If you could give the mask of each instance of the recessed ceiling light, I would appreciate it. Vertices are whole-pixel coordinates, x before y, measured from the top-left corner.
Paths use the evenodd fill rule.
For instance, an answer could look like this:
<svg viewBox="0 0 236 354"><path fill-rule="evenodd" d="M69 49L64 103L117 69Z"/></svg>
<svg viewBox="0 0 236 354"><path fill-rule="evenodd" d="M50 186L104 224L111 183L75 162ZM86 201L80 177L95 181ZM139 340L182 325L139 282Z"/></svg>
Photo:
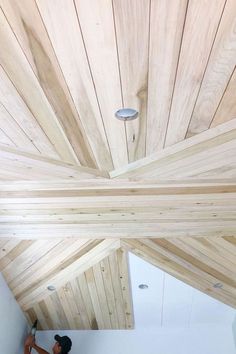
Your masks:
<svg viewBox="0 0 236 354"><path fill-rule="evenodd" d="M134 110L136 109L126 108L122 108L124 109L120 109L115 113L115 117L120 120L124 121L128 121L136 119L138 116L138 111Z"/></svg>
<svg viewBox="0 0 236 354"><path fill-rule="evenodd" d="M49 291L53 291L57 289L52 285L48 285L50 286L47 286L47 288Z"/></svg>
<svg viewBox="0 0 236 354"><path fill-rule="evenodd" d="M148 289L148 285L146 284L140 284L138 287L143 290L144 289Z"/></svg>
<svg viewBox="0 0 236 354"><path fill-rule="evenodd" d="M223 288L223 284L221 283L216 283L212 286L215 288L219 288L219 289Z"/></svg>

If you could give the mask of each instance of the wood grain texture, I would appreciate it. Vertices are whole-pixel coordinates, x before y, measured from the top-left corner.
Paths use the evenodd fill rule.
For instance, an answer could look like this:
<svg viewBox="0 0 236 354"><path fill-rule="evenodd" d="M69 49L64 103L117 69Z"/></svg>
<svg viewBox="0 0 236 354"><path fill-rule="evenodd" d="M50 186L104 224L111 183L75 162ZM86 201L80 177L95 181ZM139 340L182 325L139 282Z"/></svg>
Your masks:
<svg viewBox="0 0 236 354"><path fill-rule="evenodd" d="M236 79L236 69L234 69L234 71L226 89L226 90L218 107L216 111L213 119L211 123L211 127L214 127L225 122L235 118L236 116L236 108L235 101L236 93L235 95Z"/></svg>
<svg viewBox="0 0 236 354"><path fill-rule="evenodd" d="M227 0L224 11L219 26L208 64L193 113L187 135L192 135L208 129L216 112L236 64L236 5L235 0ZM222 119L221 123L234 117L227 117L227 107L224 112L225 116L225 120Z"/></svg>
<svg viewBox="0 0 236 354"><path fill-rule="evenodd" d="M51 2L40 0L37 3L44 22L61 68L75 105L80 117L83 127L96 160L97 165L102 169L111 170L113 166L102 119L100 112L88 62L85 49L84 44L73 1L67 1L59 0Z"/></svg>
<svg viewBox="0 0 236 354"><path fill-rule="evenodd" d="M120 70L123 102L124 107L129 107L135 109L139 112L139 118L133 121L126 123L126 132L128 153L129 163L145 156L146 142L147 108L148 72L149 28L150 1L145 0L138 1L134 0L127 1L125 0L115 0L113 3L115 26L117 39L117 46Z"/></svg>
<svg viewBox="0 0 236 354"><path fill-rule="evenodd" d="M72 165L61 161L22 151L19 151L19 148L13 148L5 146L0 146L0 158L2 169L0 173L0 178L3 180L13 180L17 181L24 180L34 180L41 179L39 180L58 179L84 179L95 176L100 177L108 175L104 172L94 169L80 166L76 165Z"/></svg>
<svg viewBox="0 0 236 354"><path fill-rule="evenodd" d="M182 181L178 183L173 181L167 182L139 182L112 180L105 180L86 182L75 182L71 185L69 181L53 183L18 183L6 185L2 184L2 192L0 192L0 220L1 228L0 233L1 237L40 238L70 237L79 238L100 238L129 237L133 238L150 237L200 236L204 234L209 237L214 235L224 236L235 233L234 221L235 217L236 189L235 179L218 181Z"/></svg>
<svg viewBox="0 0 236 354"><path fill-rule="evenodd" d="M12 241L7 240L4 246L5 257L11 258L11 262L7 264L1 263L1 270L4 277L13 291L18 294L32 291L30 305L24 308L32 323L37 318L40 323L40 328L45 329L127 329L133 328L133 320L132 297L131 299L127 252L123 250L117 250L111 246L109 253L104 252L104 248L99 248L101 241L92 242L91 245L97 247L97 253L101 252L100 258L95 257L95 261L91 260L91 265L86 267L82 273L79 271L71 275L71 266L67 260L74 258L74 262L82 261L81 257L87 256L91 249L88 242L75 242L69 239L66 243L62 240L52 241L35 241L20 251L20 242L13 247ZM56 287L55 291L51 292L45 287L44 296L38 298L35 294L35 289L37 282L41 283L40 279L48 277L44 269L65 278L61 283L51 279L46 282L46 286L50 283ZM79 254L83 248L86 254ZM60 247L63 254L59 253ZM81 260L76 260L77 256Z"/></svg>
<svg viewBox="0 0 236 354"><path fill-rule="evenodd" d="M148 87L148 110L147 129L146 152L147 156L162 149L164 146L166 133L170 111L171 102L173 93L175 79L177 68L184 23L187 7L187 1L183 0L173 0L169 1L161 0L151 1L150 34L149 64Z"/></svg>
<svg viewBox="0 0 236 354"><path fill-rule="evenodd" d="M73 152L74 157L81 165L92 167L97 167L96 163L89 145L79 117L74 106L70 93L66 84L49 38L36 4L33 0L29 1L25 0L21 2L20 7L18 2L14 0L6 1L2 0L2 7L5 15L26 57L32 68L40 86L43 91L49 105L50 103L51 111L56 112L56 119L54 125L60 126L61 133L63 137L64 142L68 141L70 144L70 148ZM41 119L40 124L44 123L44 128L48 135L51 131L50 138L53 139L53 120L48 118L48 126L45 126L46 122Z"/></svg>
<svg viewBox="0 0 236 354"><path fill-rule="evenodd" d="M86 48L89 63L91 70L105 128L114 166L118 167L128 163L127 146L124 123L115 119L114 115L116 111L122 107L122 100L119 71L115 33L112 6L111 1L103 0L80 0L75 2L79 21Z"/></svg>
<svg viewBox="0 0 236 354"><path fill-rule="evenodd" d="M36 152L48 157L59 159L59 156L56 152L54 147L48 138L46 133L42 129L28 107L22 98L17 91L15 87L10 80L1 66L0 67L0 98L1 108L2 106L11 118L11 121L9 122L4 119L4 129L7 129L11 131L11 134L16 134L14 141L16 146L23 150L26 149L27 151L28 144L24 141L28 138L31 143L31 151L36 150ZM26 134L23 142L21 138L22 134ZM10 124L14 124L14 129ZM15 129L17 124L19 128ZM10 122L15 121L15 124Z"/></svg>
<svg viewBox="0 0 236 354"><path fill-rule="evenodd" d="M19 93L48 136L61 158L68 162L75 162L76 159L72 149L59 123L55 114L46 97L42 88L26 58L8 23L4 14L1 9L0 15L1 33L0 41L2 49L0 57L0 63L11 80Z"/></svg>
<svg viewBox="0 0 236 354"><path fill-rule="evenodd" d="M214 40L225 2L225 0L218 0L210 3L203 0L194 0L189 2L184 30L179 61L170 115L168 128L166 137L165 146L170 146L180 141L184 140L198 93ZM207 9L208 16L203 19L202 14Z"/></svg>
<svg viewBox="0 0 236 354"><path fill-rule="evenodd" d="M197 246L195 251L191 246L188 248L188 242L172 239L174 240L157 239L159 240L122 240L122 245L135 254L173 276L226 304L235 308L236 307L235 296L236 288L235 277L235 273L229 278L226 272L218 271L203 257L202 257ZM227 253L223 250L221 250L221 255L225 262L227 261ZM205 242L206 238L199 239L199 244ZM213 258L217 259L217 252L214 252ZM235 237L230 237L229 240L235 240ZM206 252L211 250L208 245ZM221 287L214 287L219 283ZM190 238L189 243L193 241Z"/></svg>
<svg viewBox="0 0 236 354"><path fill-rule="evenodd" d="M144 179L149 178L167 178L174 179L198 176L206 171L209 179L212 171L212 177L216 177L222 173L226 167L235 169L235 153L234 155L236 140L236 119L233 120L201 133L172 146L168 147L157 153L128 165L120 169L110 172L111 177Z"/></svg>

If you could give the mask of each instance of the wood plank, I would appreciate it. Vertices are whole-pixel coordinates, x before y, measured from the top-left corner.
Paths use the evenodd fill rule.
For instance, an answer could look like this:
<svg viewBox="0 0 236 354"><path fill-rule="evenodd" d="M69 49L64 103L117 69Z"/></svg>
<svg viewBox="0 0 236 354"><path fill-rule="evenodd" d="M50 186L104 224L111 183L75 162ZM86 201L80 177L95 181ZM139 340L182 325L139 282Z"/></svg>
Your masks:
<svg viewBox="0 0 236 354"><path fill-rule="evenodd" d="M102 0L76 0L75 2L79 21L91 70L92 75L105 128L114 166L116 168L128 163L127 146L124 123L117 120L114 116L115 112L122 107L122 102L120 81L115 34L113 16L112 5L111 1Z"/></svg>
<svg viewBox="0 0 236 354"><path fill-rule="evenodd" d="M129 276L128 258L128 254L125 249L120 248L117 252L117 256L119 271L119 278L122 291L123 305L123 310L125 314L126 324L125 328L129 329L133 328L133 310L131 296L131 286Z"/></svg>
<svg viewBox="0 0 236 354"><path fill-rule="evenodd" d="M36 120L29 108L24 101L21 96L17 91L15 87L6 74L2 67L0 65L0 100L1 104L9 114L15 122L15 125L18 125L22 131L36 149L36 152L40 153L44 156L47 156L52 158L59 159L59 156L56 151L53 145L48 138L46 134ZM25 140L23 145L22 141L20 145L18 144L21 149L25 149Z"/></svg>
<svg viewBox="0 0 236 354"><path fill-rule="evenodd" d="M22 0L20 7L16 0L12 0L8 1L2 0L2 7L5 15L25 55L31 66L45 96L48 102L51 106L51 110L56 113L56 120L48 115L47 119L48 123L48 129L46 129L47 134L50 135L50 140L56 137L56 132L52 131L53 124L60 126L61 134L64 144L68 143L71 150L71 154L77 162L82 165L92 167L97 167L91 150L86 137L80 118L77 113L69 91L63 76L47 32L39 12L35 1ZM41 119L41 123L44 129L46 128L46 122ZM36 119L40 120L39 113ZM37 106L37 113L40 111ZM16 79L16 73L13 78Z"/></svg>
<svg viewBox="0 0 236 354"><path fill-rule="evenodd" d="M148 108L146 152L149 155L156 152L164 147L166 133L168 122L176 72L185 18L187 7L187 1L183 0L157 0L151 2L150 35L149 64L148 87Z"/></svg>
<svg viewBox="0 0 236 354"><path fill-rule="evenodd" d="M119 328L126 328L126 317L123 304L123 299L121 285L119 278L119 272L118 257L117 252L113 252L115 253L110 254L108 258L109 260L110 269L113 287L115 298L116 314L117 312L118 322Z"/></svg>
<svg viewBox="0 0 236 354"><path fill-rule="evenodd" d="M208 60L224 7L225 0L218 0L207 4L207 10L208 16L203 20L202 14L206 11L206 4L205 0L196 0L189 2L182 41L177 73L174 90L165 144L165 146L169 146L181 141L185 138L188 127L203 77ZM193 57L195 65L193 65Z"/></svg>
<svg viewBox="0 0 236 354"><path fill-rule="evenodd" d="M63 264L63 270L61 269L53 273L45 274L43 279L34 286L31 285L27 290L17 296L17 299L23 308L30 307L29 304L33 301L39 301L43 299L48 291L47 286L48 283L53 284L57 288L65 282L65 279L70 280L82 273L105 257L119 247L120 244L118 240L107 240L103 241L95 241L89 242L83 247L78 251L76 255Z"/></svg>
<svg viewBox="0 0 236 354"><path fill-rule="evenodd" d="M83 273L76 278L77 284L80 290L84 305L84 309L86 310L88 317L91 330L92 329L98 329L98 325L96 319L94 310L88 287L88 284L86 280L85 273Z"/></svg>
<svg viewBox="0 0 236 354"><path fill-rule="evenodd" d="M9 172L10 176L15 180L34 180L38 179L47 180L53 178L71 179L76 178L76 179L80 178L85 179L89 177L89 175L93 176L107 176L107 173L98 170L80 166L76 166L60 161L45 157L40 156L22 151L19 151L19 148L16 148L0 146L0 159L2 168L3 168L0 174L4 178L5 171Z"/></svg>
<svg viewBox="0 0 236 354"><path fill-rule="evenodd" d="M76 316L75 320L77 327L80 326L85 329L91 328L89 317L86 307L85 300L83 297L81 289L77 279L74 279L70 281L70 285L75 303L75 304L77 308L77 312L76 312L78 316Z"/></svg>
<svg viewBox="0 0 236 354"><path fill-rule="evenodd" d="M12 143L10 145L22 147L27 151L38 154L37 153L39 152L35 146L32 143L21 128L15 121L13 118L1 103L0 104L0 128L1 132L5 133L7 137L11 140ZM5 142L0 139L0 143L4 143Z"/></svg>
<svg viewBox="0 0 236 354"><path fill-rule="evenodd" d="M110 266L109 261L109 257L105 258L100 262L100 266L103 279L104 286L106 294L107 302L109 310L110 319L112 328L115 329L119 329L118 314L117 315L116 300L115 293L113 287L113 280L111 274Z"/></svg>
<svg viewBox="0 0 236 354"><path fill-rule="evenodd" d="M214 127L225 122L235 118L236 114L235 99L236 76L236 68L235 68L231 78L230 79L228 83L228 85L219 105L216 111L213 119L211 123L211 127Z"/></svg>
<svg viewBox="0 0 236 354"><path fill-rule="evenodd" d="M159 172L162 173L164 168L171 166L172 163L179 161L179 168L181 172L181 165L186 158L193 159L193 157L198 157L198 154L206 152L204 153L207 158L209 149L220 149L220 146L231 142L232 146L234 146L236 139L236 119L234 119L221 125L201 133L192 137L173 146L168 147L161 151L148 157L132 163L120 169L115 170L110 173L111 178L136 178L140 179L145 178L158 178ZM222 166L226 163L224 156L221 156ZM201 165L205 166L208 171L210 166L205 164L204 160ZM173 179L175 176L172 176Z"/></svg>
<svg viewBox="0 0 236 354"><path fill-rule="evenodd" d="M0 260L0 269L1 271L9 264L18 256L26 250L27 250L27 248L31 246L34 242L33 240L24 240L15 243L15 239L11 241L9 249L8 247L4 248L7 252L6 253Z"/></svg>
<svg viewBox="0 0 236 354"><path fill-rule="evenodd" d="M80 29L73 1L68 1L58 0L50 2L43 0L38 0L37 4L50 37L54 49L74 103L79 114L83 127L99 168L102 169L111 170L113 166L102 119L100 112L88 62Z"/></svg>
<svg viewBox="0 0 236 354"><path fill-rule="evenodd" d="M183 258L176 254L155 244L155 246L151 240L140 241L136 240L122 240L122 245L130 251L140 257L180 280L215 298L232 307L236 307L235 296L235 289L224 284L223 288L214 288L214 284L219 283L218 279L214 277L206 272L201 270L188 261L183 260Z"/></svg>
<svg viewBox="0 0 236 354"><path fill-rule="evenodd" d="M51 142L62 159L71 163L76 162L76 158L71 147L59 123L58 122L54 112L47 99L37 79L12 31L1 9L0 14L0 21L1 29L0 38L2 50L0 56L0 63L3 68L30 110L44 130L47 134Z"/></svg>
<svg viewBox="0 0 236 354"><path fill-rule="evenodd" d="M145 0L138 1L134 0L127 1L125 0L115 0L113 4L115 26L121 81L123 103L124 107L129 107L135 109L139 112L139 119L126 123L126 132L129 163L145 156L146 136L147 114L147 100L148 78L148 61L149 39L149 26L150 2Z"/></svg>
<svg viewBox="0 0 236 354"><path fill-rule="evenodd" d="M209 128L216 111L229 81L234 70L236 62L235 58L236 54L236 36L235 32L236 20L235 16L236 10L236 4L234 0L227 0L214 43L208 64L193 113L187 134L191 136ZM224 117L221 121L221 123L231 119L227 117L226 111L224 111ZM215 117L214 120L216 124Z"/></svg>
<svg viewBox="0 0 236 354"><path fill-rule="evenodd" d="M105 288L101 271L99 262L98 264L96 264L92 267L93 271L94 278L95 282L96 290L99 300L99 303L102 310L102 314L104 326L104 328L108 329L112 329L110 316L109 311L109 309L106 295Z"/></svg>

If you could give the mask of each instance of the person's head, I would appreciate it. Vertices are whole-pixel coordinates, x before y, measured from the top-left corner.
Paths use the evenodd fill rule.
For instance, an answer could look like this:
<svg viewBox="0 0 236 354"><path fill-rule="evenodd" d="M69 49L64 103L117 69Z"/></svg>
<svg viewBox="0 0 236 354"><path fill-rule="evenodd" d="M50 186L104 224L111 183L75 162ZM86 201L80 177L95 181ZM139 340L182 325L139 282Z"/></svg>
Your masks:
<svg viewBox="0 0 236 354"><path fill-rule="evenodd" d="M70 338L67 336L63 336L55 335L54 340L55 338L56 342L53 347L53 354L66 354L70 351L72 346L72 342Z"/></svg>

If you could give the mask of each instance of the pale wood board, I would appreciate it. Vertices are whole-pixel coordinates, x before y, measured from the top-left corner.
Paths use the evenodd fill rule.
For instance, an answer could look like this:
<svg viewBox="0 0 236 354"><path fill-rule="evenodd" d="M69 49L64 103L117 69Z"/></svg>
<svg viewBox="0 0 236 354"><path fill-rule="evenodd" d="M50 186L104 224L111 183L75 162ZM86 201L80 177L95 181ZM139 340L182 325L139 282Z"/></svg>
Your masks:
<svg viewBox="0 0 236 354"><path fill-rule="evenodd" d="M191 135L196 134L204 130L208 129L217 109L236 64L236 35L235 31L236 25L236 4L234 0L227 0L224 11L222 16L214 43L209 61L193 113L187 135ZM230 119L227 115L227 107L224 111L224 119L222 119L221 123Z"/></svg>
<svg viewBox="0 0 236 354"><path fill-rule="evenodd" d="M184 23L187 7L187 1L183 0L157 0L151 2L150 33L149 65L148 86L148 110L147 129L146 150L147 156L160 150L164 147L165 140L168 123L177 67L183 31L184 27Z"/></svg>
<svg viewBox="0 0 236 354"><path fill-rule="evenodd" d="M171 108L166 138L165 142L165 146L170 146L180 141L184 140L200 86L212 47L222 12L224 8L225 0L218 0L207 3L207 16L203 17L202 15L206 10L206 4L205 0L196 0L189 2L181 47L176 79Z"/></svg>
<svg viewBox="0 0 236 354"><path fill-rule="evenodd" d="M79 117L74 106L70 93L66 84L49 38L35 1L22 0L20 6L17 0L2 0L2 8L9 23L21 46L24 53L32 68L40 86L44 93L52 111L56 112L55 123L48 117L49 123L46 131L50 136L50 140L54 137L52 129L53 123L60 127L64 144L68 141L71 152L78 163L85 166L93 167L97 167L96 163L89 145Z"/></svg>
<svg viewBox="0 0 236 354"><path fill-rule="evenodd" d="M116 119L114 115L116 111L122 107L122 100L117 53L113 14L111 1L103 0L76 0L75 2L79 21L84 40L90 66L101 111L105 128L107 133L107 138L115 168L119 167L128 162L127 146L124 123Z"/></svg>

